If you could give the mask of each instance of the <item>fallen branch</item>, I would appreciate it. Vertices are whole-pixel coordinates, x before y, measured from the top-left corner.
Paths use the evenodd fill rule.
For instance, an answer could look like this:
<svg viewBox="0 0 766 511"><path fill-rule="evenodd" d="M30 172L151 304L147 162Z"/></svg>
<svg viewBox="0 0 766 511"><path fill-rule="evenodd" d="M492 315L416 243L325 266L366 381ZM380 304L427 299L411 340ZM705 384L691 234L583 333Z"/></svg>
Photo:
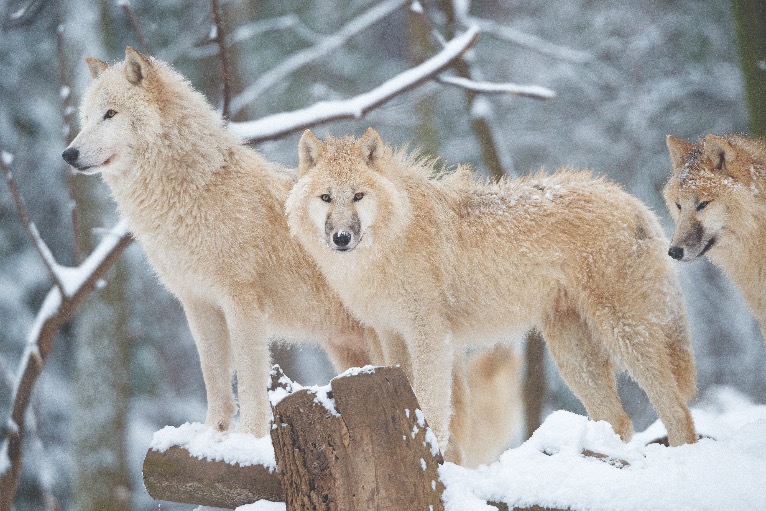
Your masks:
<svg viewBox="0 0 766 511"><path fill-rule="evenodd" d="M339 120L360 118L368 112L395 97L418 86L431 79L449 66L474 44L478 36L478 28L472 27L463 34L447 43L440 52L424 62L398 75L372 90L368 92L346 100L320 102L304 109L272 115L253 121L228 124L231 130L249 143L257 143L276 139L316 125Z"/></svg>

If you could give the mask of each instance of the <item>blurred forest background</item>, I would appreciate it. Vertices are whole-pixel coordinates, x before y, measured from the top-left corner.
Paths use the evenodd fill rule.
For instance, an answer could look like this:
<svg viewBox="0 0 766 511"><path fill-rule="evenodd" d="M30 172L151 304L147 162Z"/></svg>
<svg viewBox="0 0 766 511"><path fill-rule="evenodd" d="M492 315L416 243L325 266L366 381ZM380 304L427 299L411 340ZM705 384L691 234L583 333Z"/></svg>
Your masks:
<svg viewBox="0 0 766 511"><path fill-rule="evenodd" d="M624 185L658 212L669 235L673 226L659 193L671 168L664 143L667 133L693 140L708 133L748 132L748 109L731 3L714 0L655 0L635 3L600 0L476 0L471 3L430 0L414 4L406 1L332 0L309 2L277 0L220 1L218 8L226 40L232 121L244 121L308 106L321 100L348 98L369 90L439 50L432 29L447 39L474 23L481 28L480 39L455 73L489 81L541 85L554 90L556 98L545 101L510 95L471 94L435 80L391 100L362 119L314 127L315 134L359 134L373 125L389 144L419 146L450 164L469 161L484 175L498 170L514 175L567 165L587 167ZM32 398L17 509L158 509L142 487L140 466L153 432L164 426L204 420L204 389L195 348L178 303L157 282L136 243L107 274L108 285L93 294L74 320L59 335ZM35 224L61 264L75 265L116 221L115 207L99 177L72 176L60 155L77 130L76 107L90 79L83 58L90 55L111 62L123 59L126 44L169 62L221 109L224 102L212 1L0 0L0 149L14 156L9 165ZM766 352L759 329L737 291L707 260L679 266L692 326L701 394L714 385L732 385L760 403L766 403ZM8 189L0 187L0 416L5 422L18 367L31 325L52 282L25 234ZM275 346L276 357L302 384L326 383L333 375L323 354L307 346ZM657 418L641 390L623 377L620 390L639 431ZM584 413L549 361L545 413L562 408ZM289 166L296 165L298 133L255 146L268 158ZM386 10L380 19L344 39L371 9ZM295 54L309 56L291 68L284 63ZM487 132L497 149L494 161L487 149ZM306 52L335 41L329 52ZM0 426L0 440L9 432L4 421ZM162 509L190 509L163 503Z"/></svg>

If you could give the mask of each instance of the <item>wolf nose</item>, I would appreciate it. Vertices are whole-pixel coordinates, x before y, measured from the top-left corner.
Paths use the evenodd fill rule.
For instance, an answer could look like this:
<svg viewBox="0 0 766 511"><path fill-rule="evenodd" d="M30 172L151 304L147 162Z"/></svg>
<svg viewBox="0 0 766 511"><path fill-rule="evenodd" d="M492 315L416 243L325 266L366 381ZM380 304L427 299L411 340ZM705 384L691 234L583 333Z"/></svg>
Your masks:
<svg viewBox="0 0 766 511"><path fill-rule="evenodd" d="M345 247L351 242L352 236L351 232L345 231L339 231L334 233L332 237L333 242L336 246L341 247Z"/></svg>
<svg viewBox="0 0 766 511"><path fill-rule="evenodd" d="M79 149L71 147L65 150L62 154L63 159L70 165L74 165L77 160L79 156Z"/></svg>
<svg viewBox="0 0 766 511"><path fill-rule="evenodd" d="M672 258L676 260L680 260L683 258L684 254L684 250L682 247L676 246L671 246L668 251L668 255Z"/></svg>

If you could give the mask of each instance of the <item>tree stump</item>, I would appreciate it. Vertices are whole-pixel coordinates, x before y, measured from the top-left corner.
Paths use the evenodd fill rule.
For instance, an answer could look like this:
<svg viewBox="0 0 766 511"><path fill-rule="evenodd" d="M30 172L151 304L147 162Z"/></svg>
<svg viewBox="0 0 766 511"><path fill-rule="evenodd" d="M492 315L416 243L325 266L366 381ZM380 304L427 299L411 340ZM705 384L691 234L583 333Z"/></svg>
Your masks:
<svg viewBox="0 0 766 511"><path fill-rule="evenodd" d="M274 420L271 436L280 473L287 511L332 510L344 511L374 509L379 510L414 510L435 511L444 510L441 498L443 486L438 477L438 465L443 462L436 440L424 418L414 394L401 369L389 367L349 372L332 380L328 387L296 390L296 386L275 365L270 391Z"/></svg>

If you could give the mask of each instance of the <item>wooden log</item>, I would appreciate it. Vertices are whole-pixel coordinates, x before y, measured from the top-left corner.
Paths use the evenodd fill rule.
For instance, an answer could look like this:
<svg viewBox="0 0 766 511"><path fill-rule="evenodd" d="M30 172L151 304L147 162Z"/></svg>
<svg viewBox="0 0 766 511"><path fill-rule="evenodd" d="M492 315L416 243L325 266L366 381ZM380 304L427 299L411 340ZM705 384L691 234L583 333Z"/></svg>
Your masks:
<svg viewBox="0 0 766 511"><path fill-rule="evenodd" d="M443 461L434 437L427 425L414 394L401 369L388 367L353 373L334 378L327 390L303 389L290 393L293 385L276 366L272 376L272 396L274 423L271 433L277 464L280 469L287 511L332 510L443 510L441 498L443 486L438 477L438 465ZM279 401L273 397L288 394Z"/></svg>
<svg viewBox="0 0 766 511"><path fill-rule="evenodd" d="M241 465L199 458L191 455L187 449L179 446L172 446L162 452L151 449L147 452L143 465L143 476L146 489L154 499L231 509L260 500L283 501L280 478L267 467L262 465L241 466Z"/></svg>

